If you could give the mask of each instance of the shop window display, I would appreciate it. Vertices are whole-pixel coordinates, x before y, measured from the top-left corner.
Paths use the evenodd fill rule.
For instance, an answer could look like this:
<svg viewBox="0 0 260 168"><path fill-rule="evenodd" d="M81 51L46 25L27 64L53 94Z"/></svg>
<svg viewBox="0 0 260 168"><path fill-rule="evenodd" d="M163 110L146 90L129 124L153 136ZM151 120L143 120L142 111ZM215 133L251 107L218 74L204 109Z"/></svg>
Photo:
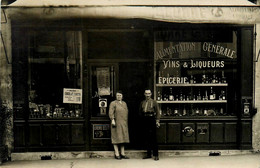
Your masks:
<svg viewBox="0 0 260 168"><path fill-rule="evenodd" d="M30 113L28 117L33 119L40 118L48 119L55 118L59 119L72 118L81 118L82 116L81 106L82 100L82 60L80 48L81 33L74 31L38 31L36 32L32 31L29 35L29 56L28 60L29 64L28 82L29 86L28 95Z"/></svg>
<svg viewBox="0 0 260 168"><path fill-rule="evenodd" d="M154 54L155 74L155 98L160 105L162 116L167 117L186 117L190 116L194 117L199 116L235 116L237 112L236 109L238 102L238 80L237 75L238 63L237 34L233 31L225 31L220 38L218 37L221 31L206 31L202 39L196 38L192 31L179 30L181 31L160 31L155 34L155 50ZM176 34L181 34L185 33L185 37L177 39ZM166 40L162 35L166 33L168 35ZM202 31L196 30L197 32L202 33ZM174 36L169 36L171 34Z"/></svg>

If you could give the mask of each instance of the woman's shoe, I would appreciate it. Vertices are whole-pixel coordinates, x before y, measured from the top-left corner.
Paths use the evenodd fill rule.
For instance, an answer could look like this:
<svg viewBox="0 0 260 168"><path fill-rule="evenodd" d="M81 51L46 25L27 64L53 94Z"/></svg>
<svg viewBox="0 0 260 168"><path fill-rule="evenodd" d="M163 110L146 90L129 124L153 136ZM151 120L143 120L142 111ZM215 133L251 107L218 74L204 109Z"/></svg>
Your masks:
<svg viewBox="0 0 260 168"><path fill-rule="evenodd" d="M120 156L116 156L115 154L115 159L120 160L121 160L121 157Z"/></svg>
<svg viewBox="0 0 260 168"><path fill-rule="evenodd" d="M124 159L128 159L130 158L124 155L121 155L121 158Z"/></svg>

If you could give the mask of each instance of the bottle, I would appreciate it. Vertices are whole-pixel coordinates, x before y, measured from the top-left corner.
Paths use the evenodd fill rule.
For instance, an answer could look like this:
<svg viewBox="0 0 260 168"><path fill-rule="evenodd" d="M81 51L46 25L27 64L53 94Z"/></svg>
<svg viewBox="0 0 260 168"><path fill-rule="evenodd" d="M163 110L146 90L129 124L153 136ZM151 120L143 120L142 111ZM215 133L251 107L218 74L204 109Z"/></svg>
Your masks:
<svg viewBox="0 0 260 168"><path fill-rule="evenodd" d="M208 100L208 94L206 89L205 92L205 100Z"/></svg>
<svg viewBox="0 0 260 168"><path fill-rule="evenodd" d="M216 83L216 77L215 70L212 77L212 83Z"/></svg>
<svg viewBox="0 0 260 168"><path fill-rule="evenodd" d="M222 100L226 100L225 90L224 92L224 90L221 91L222 93L221 92L222 96Z"/></svg>
<svg viewBox="0 0 260 168"><path fill-rule="evenodd" d="M224 110L221 106L220 111L220 115L224 115Z"/></svg>
<svg viewBox="0 0 260 168"><path fill-rule="evenodd" d="M159 90L157 93L157 101L161 101L162 100L161 93Z"/></svg>
<svg viewBox="0 0 260 168"><path fill-rule="evenodd" d="M202 84L206 83L206 78L205 71L203 71L202 80L201 78Z"/></svg>
<svg viewBox="0 0 260 168"><path fill-rule="evenodd" d="M178 108L175 108L174 112L174 116L180 116Z"/></svg>
<svg viewBox="0 0 260 168"><path fill-rule="evenodd" d="M182 101L183 101L183 98L182 91L180 91L180 95L179 100Z"/></svg>
<svg viewBox="0 0 260 168"><path fill-rule="evenodd" d="M219 100L222 100L222 91L219 95Z"/></svg>
<svg viewBox="0 0 260 168"><path fill-rule="evenodd" d="M202 100L202 99L201 95L200 90L199 90L197 98L197 100Z"/></svg>
<svg viewBox="0 0 260 168"><path fill-rule="evenodd" d="M197 107L195 111L195 115L199 115L200 111L198 107Z"/></svg>
<svg viewBox="0 0 260 168"><path fill-rule="evenodd" d="M185 107L184 105L183 112L183 116L186 116L187 114L187 112Z"/></svg>
<svg viewBox="0 0 260 168"><path fill-rule="evenodd" d="M174 99L172 88L170 88L169 99L169 101L173 101Z"/></svg>
<svg viewBox="0 0 260 168"><path fill-rule="evenodd" d="M206 83L209 83L209 79L207 74L206 77Z"/></svg>
<svg viewBox="0 0 260 168"><path fill-rule="evenodd" d="M211 86L210 93L210 97L209 95L210 99L211 100L215 100L216 97L214 96L216 96L214 90L213 92L213 88Z"/></svg>
<svg viewBox="0 0 260 168"><path fill-rule="evenodd" d="M203 112L203 115L208 116L208 111L206 107Z"/></svg>
<svg viewBox="0 0 260 168"><path fill-rule="evenodd" d="M168 96L165 92L163 98L164 101L168 101Z"/></svg>
<svg viewBox="0 0 260 168"><path fill-rule="evenodd" d="M194 82L193 75L191 75L190 78L190 84L193 84Z"/></svg>
<svg viewBox="0 0 260 168"><path fill-rule="evenodd" d="M222 75L221 80L222 83L226 83L227 82L226 79L225 74L224 76L224 71L222 71Z"/></svg>

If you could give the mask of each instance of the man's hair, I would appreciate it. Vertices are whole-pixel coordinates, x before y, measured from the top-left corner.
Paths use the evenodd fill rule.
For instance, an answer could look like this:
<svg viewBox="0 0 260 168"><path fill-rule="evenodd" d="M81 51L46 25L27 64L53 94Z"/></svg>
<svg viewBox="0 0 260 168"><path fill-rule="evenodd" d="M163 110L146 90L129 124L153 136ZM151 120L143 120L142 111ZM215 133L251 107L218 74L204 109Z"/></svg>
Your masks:
<svg viewBox="0 0 260 168"><path fill-rule="evenodd" d="M150 90L151 92L153 91L149 88L145 88L145 90L143 91Z"/></svg>

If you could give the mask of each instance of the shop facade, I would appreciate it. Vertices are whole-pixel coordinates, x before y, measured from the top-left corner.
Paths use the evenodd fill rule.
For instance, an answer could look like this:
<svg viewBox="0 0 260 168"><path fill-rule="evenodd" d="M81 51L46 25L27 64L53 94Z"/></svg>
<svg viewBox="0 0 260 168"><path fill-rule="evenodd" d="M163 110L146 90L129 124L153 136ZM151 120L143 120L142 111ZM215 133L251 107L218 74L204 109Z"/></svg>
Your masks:
<svg viewBox="0 0 260 168"><path fill-rule="evenodd" d="M253 118L256 112L255 74L256 70L255 36L256 26L253 22L241 24L225 21L205 21L201 23L182 21L169 22L141 18L131 18L123 19L119 17L111 18L88 17L72 19L66 16L60 19L57 14L59 9L43 8L43 12L57 12L54 19L36 17L17 19L11 18L11 60L13 124L13 152L74 151L83 151L112 150L110 138L110 121L108 115L109 103L115 99L115 92L121 89L129 109L129 120L130 142L128 149L138 150L142 148L142 122L138 114L139 104L144 97L143 93L145 88L152 88L153 96L158 102L161 114L161 126L157 132L159 146L160 150L240 149L249 150L253 148ZM60 15L67 12L63 10ZM164 18L168 19L167 13Z"/></svg>

